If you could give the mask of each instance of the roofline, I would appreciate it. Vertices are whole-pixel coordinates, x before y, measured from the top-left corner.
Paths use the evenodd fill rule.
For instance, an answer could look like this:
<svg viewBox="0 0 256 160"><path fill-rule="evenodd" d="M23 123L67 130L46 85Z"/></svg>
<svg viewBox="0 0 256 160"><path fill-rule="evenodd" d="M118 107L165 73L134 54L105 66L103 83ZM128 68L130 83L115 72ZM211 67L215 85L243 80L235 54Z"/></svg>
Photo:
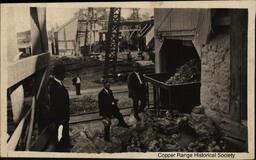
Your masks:
<svg viewBox="0 0 256 160"><path fill-rule="evenodd" d="M74 15L71 19L60 27L56 30L53 32L58 32L59 31L65 27L69 24L76 20L78 20L78 15Z"/></svg>

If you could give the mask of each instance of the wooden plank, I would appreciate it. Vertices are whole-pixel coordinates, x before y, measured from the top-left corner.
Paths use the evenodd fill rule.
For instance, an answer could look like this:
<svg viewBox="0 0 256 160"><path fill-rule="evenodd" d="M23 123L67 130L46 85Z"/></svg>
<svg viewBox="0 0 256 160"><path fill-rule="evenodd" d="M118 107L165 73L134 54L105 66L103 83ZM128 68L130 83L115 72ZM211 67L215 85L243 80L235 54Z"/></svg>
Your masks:
<svg viewBox="0 0 256 160"><path fill-rule="evenodd" d="M163 44L163 40L159 38L161 37L156 37L155 40L155 71L156 73L160 73L161 72L162 60L160 55L160 51ZM157 34L156 31L155 34Z"/></svg>
<svg viewBox="0 0 256 160"><path fill-rule="evenodd" d="M10 63L7 68L8 76L8 88L21 81L33 74L37 71L43 69L43 68L48 66L50 58L50 54L49 53L45 53L39 55L33 56L20 60L16 62Z"/></svg>
<svg viewBox="0 0 256 160"><path fill-rule="evenodd" d="M231 47L230 52L231 50L230 63L231 67L230 68L231 87L230 97L231 95L230 108L230 114L232 119L239 122L239 124L241 120L247 119L247 27L248 11L246 10L235 10L235 9L231 11L231 24L230 29L231 33L230 38Z"/></svg>
<svg viewBox="0 0 256 160"><path fill-rule="evenodd" d="M46 9L44 8L40 8L32 7L30 8L31 22L31 33L32 53L33 55L42 53L48 51L48 41L46 29Z"/></svg>
<svg viewBox="0 0 256 160"><path fill-rule="evenodd" d="M31 144L31 140L34 126L35 113L36 105L35 107L36 100L38 101L41 94L41 92L45 86L46 85L46 81L49 74L48 71L50 70L46 69L45 70L42 77L38 77L41 79L39 87L35 96L36 97L33 97L32 105L31 109L32 108L31 114L30 123L29 129L28 136L26 144L26 150L29 150Z"/></svg>
<svg viewBox="0 0 256 160"><path fill-rule="evenodd" d="M15 150L20 138L20 136L21 136L24 125L26 119L30 113L31 112L31 108L30 108L24 117L23 117L15 130L7 144L7 147L9 151L13 151Z"/></svg>
<svg viewBox="0 0 256 160"><path fill-rule="evenodd" d="M46 8L44 7L37 7L38 20L39 24L40 31L40 35L42 46L43 44L42 49L43 49L41 53L49 52L48 51L48 40L46 26Z"/></svg>
<svg viewBox="0 0 256 160"><path fill-rule="evenodd" d="M190 37L192 41L193 37L194 39L195 33L196 30L181 30L179 31L162 31L160 32L163 37L177 37L175 38L180 37Z"/></svg>
<svg viewBox="0 0 256 160"><path fill-rule="evenodd" d="M29 148L29 147L31 140L33 129L34 122L35 108L35 97L33 97L33 99L31 107L31 111L30 118L31 116L29 126L28 135L26 143L26 148L24 149L28 150Z"/></svg>
<svg viewBox="0 0 256 160"><path fill-rule="evenodd" d="M30 8L31 24L31 38L32 50L32 54L35 55L41 53L42 53L43 48L42 44L43 45L41 41L41 35L39 25L37 12L37 8L36 7L32 7Z"/></svg>

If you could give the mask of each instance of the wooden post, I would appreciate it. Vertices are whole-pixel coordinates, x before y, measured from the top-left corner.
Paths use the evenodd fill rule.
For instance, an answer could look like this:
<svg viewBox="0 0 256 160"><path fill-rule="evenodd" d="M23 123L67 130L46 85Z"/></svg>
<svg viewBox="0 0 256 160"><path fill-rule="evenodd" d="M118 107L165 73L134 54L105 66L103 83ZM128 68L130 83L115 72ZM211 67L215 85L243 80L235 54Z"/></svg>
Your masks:
<svg viewBox="0 0 256 160"><path fill-rule="evenodd" d="M41 54L48 51L48 41L46 29L46 9L44 8L30 8L31 20L31 38L33 34L33 38L35 39L31 39L32 43L32 54ZM31 142L31 139L35 122L35 114L37 102L39 100L39 96L41 92L44 82L45 78L46 80L47 71L44 67L42 70L37 70L37 73L35 74L36 78L34 93L33 102L31 108L31 114L29 128L28 136L26 144L26 150L29 150ZM38 68L38 63L36 63L35 68ZM44 73L40 72L44 69Z"/></svg>
<svg viewBox="0 0 256 160"><path fill-rule="evenodd" d="M236 10L231 10L230 14L231 18L231 33L230 31L231 37L230 41L231 45L231 57L230 61L231 67L230 65L231 77L231 96L230 107L231 119L232 119L239 122L243 119L247 120L247 32L248 14L247 10L243 9L245 10L240 9Z"/></svg>
<svg viewBox="0 0 256 160"><path fill-rule="evenodd" d="M46 29L46 8L38 8L32 7L30 8L31 22L31 35L32 51L32 55L34 55L46 52L48 51L48 41Z"/></svg>
<svg viewBox="0 0 256 160"><path fill-rule="evenodd" d="M155 72L157 73L161 73L161 67L162 69L161 65L161 63L162 65L161 60L162 62L160 52L163 42L161 41L156 37L155 38ZM156 32L155 30L155 36L156 34L157 30Z"/></svg>

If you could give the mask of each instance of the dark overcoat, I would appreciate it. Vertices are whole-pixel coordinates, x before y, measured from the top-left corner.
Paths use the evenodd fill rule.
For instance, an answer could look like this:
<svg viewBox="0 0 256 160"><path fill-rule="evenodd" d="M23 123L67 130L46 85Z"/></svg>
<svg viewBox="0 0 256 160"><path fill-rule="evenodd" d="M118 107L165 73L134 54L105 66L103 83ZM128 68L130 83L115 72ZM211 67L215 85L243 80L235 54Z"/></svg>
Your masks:
<svg viewBox="0 0 256 160"><path fill-rule="evenodd" d="M142 84L140 84L140 82L135 72L133 72L129 74L127 82L128 83L129 97L134 98L138 98L145 97L146 93L146 88L145 84L144 79L141 73L139 73L141 81L142 81Z"/></svg>
<svg viewBox="0 0 256 160"><path fill-rule="evenodd" d="M106 89L102 89L99 93L98 96L98 100L99 112L100 116L107 117L111 118L112 114L118 112L119 110L117 106L117 102L113 95L112 91L109 88L108 93L104 90Z"/></svg>

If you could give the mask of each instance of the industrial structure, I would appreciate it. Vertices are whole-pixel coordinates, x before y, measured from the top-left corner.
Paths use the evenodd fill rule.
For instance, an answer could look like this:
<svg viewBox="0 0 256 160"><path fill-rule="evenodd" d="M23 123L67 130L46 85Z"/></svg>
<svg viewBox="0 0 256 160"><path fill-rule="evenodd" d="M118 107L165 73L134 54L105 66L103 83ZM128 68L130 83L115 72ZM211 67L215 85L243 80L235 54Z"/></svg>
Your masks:
<svg viewBox="0 0 256 160"><path fill-rule="evenodd" d="M217 138L209 130L200 128L201 124L192 131L196 135L198 130L206 134L205 148L197 151L210 151L208 145L208 139L224 139L237 148L230 148L231 151L244 152L248 151L247 107L247 24L248 14L246 10L218 9L154 9L154 19L142 21L139 17L139 9L133 8L131 19L122 20L121 8L99 9L97 13L95 8L81 9L65 24L52 32L52 38L47 37L46 24L46 9L30 7L31 30L23 33L8 32L7 98L7 143L8 151L55 151L53 139L52 124L48 124L48 116L50 111L48 89L48 82L50 75L50 55L48 47L50 38L51 51L54 56L70 56L87 58L95 52L101 52L105 55L104 60L104 78L117 78L118 56L124 50L141 52L155 49L155 73L143 75L147 86L148 107L145 113L145 125L141 128L127 128L123 130L114 126L113 130L122 130L123 140L112 146L117 146L121 148L126 145L125 151L134 151L134 146L139 148L143 145L136 146L132 143L139 140L131 136L142 136L145 143L144 149L148 151L162 151L156 146L166 143L166 151L194 151L185 143L185 150L177 149L176 143L181 135L179 133L182 129L186 131L193 116L199 116L197 123L203 123L202 116L212 120L210 127L216 126L220 133ZM8 28L13 28L15 18L13 13L16 8L11 8L8 12ZM96 120L100 120L97 112L91 112ZM205 112L205 115L192 113L196 107L197 112ZM80 123L80 118L73 118L73 123ZM133 131L139 133L140 129L146 129L140 134L132 134ZM18 54L19 52L26 53L26 58ZM203 137L198 134L194 141ZM153 105L148 101L153 97ZM122 44L123 39L127 41L126 45ZM151 135L158 138L151 140ZM85 131L77 133L82 136ZM167 139L159 138L161 134ZM123 108L127 113L129 108ZM93 119L87 117L88 122ZM127 143L121 147L120 143ZM18 43L13 43L18 38ZM130 67L132 62L127 63ZM119 141L114 139L113 143ZM194 144L193 140L189 141ZM109 16L105 15L109 12Z"/></svg>
<svg viewBox="0 0 256 160"><path fill-rule="evenodd" d="M155 50L156 62L155 64L156 74L147 76L148 82L153 84L155 91L155 107L163 108L167 105L169 109L182 108L188 108L200 105L205 109L206 115L212 119L220 129L225 138L235 144L239 144L242 151L246 151L248 142L247 135L247 74L247 21L248 15L246 10L218 9L155 9L154 13L155 19ZM182 77L187 75L177 75L180 85L162 84L172 75L176 76L175 73L180 70L180 66L193 59L199 62L200 66L200 79L188 83L182 82Z"/></svg>
<svg viewBox="0 0 256 160"><path fill-rule="evenodd" d="M132 14L129 20L125 20L121 19L121 8L113 8L109 9L109 16L106 16L107 12L107 9L102 9L99 11L93 8L86 9L80 9L78 13L69 21L54 31L54 54L62 56L81 56L86 57L93 53L98 52L98 53L104 51L105 53L105 59L104 76L109 77L116 77L116 73L117 53L125 49L132 50L137 50L144 51L147 47L152 49L153 37L153 20L140 20L138 15L139 9L132 9ZM128 44L122 46L122 38Z"/></svg>

